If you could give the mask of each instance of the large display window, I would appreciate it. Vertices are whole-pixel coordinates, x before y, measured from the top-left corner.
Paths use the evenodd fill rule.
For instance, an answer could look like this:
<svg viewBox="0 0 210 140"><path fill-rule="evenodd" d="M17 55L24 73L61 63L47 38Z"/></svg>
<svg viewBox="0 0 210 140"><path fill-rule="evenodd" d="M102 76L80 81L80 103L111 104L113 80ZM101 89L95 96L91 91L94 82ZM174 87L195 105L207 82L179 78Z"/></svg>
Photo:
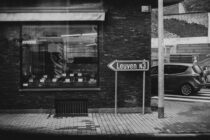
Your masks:
<svg viewBox="0 0 210 140"><path fill-rule="evenodd" d="M21 49L22 54L21 81L23 88L66 88L89 87L97 87L98 85L98 26L94 24L77 24L79 25L71 24L27 24L22 26L21 36L22 40Z"/></svg>

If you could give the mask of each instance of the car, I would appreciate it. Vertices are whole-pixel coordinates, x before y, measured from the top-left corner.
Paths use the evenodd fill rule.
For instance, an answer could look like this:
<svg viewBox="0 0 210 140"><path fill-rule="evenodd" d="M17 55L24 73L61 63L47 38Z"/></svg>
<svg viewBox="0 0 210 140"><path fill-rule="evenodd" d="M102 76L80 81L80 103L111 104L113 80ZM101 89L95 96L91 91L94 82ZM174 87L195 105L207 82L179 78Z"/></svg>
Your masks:
<svg viewBox="0 0 210 140"><path fill-rule="evenodd" d="M196 64L186 63L165 63L164 66L164 86L165 92L171 92L180 94L186 96L191 95L198 92L204 85L203 71L200 66ZM151 67L151 90L153 95L158 93L158 65Z"/></svg>

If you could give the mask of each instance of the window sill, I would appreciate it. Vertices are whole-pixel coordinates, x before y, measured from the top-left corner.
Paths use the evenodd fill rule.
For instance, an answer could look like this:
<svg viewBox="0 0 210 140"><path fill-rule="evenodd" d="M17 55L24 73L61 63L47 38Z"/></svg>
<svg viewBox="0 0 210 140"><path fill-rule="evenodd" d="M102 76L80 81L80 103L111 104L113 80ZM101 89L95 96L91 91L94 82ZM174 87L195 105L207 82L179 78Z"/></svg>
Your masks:
<svg viewBox="0 0 210 140"><path fill-rule="evenodd" d="M45 88L47 89L39 88L33 88L29 89L19 89L20 92L29 91L99 91L102 89L100 88Z"/></svg>

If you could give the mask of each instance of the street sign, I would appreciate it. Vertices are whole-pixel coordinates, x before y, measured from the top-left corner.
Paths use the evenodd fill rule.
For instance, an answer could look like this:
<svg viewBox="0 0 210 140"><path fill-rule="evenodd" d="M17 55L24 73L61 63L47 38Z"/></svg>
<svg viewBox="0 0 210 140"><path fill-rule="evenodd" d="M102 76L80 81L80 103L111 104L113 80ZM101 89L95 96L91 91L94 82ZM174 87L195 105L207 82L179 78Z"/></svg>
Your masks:
<svg viewBox="0 0 210 140"><path fill-rule="evenodd" d="M108 67L114 71L147 71L149 68L149 61L145 60L116 60L112 61L112 62L108 64Z"/></svg>
<svg viewBox="0 0 210 140"><path fill-rule="evenodd" d="M115 71L115 114L117 114L117 95L118 79L117 81L118 77L118 71L143 71L143 89L142 93L143 93L142 99L143 97L142 110L143 115L145 111L145 73L146 73L145 71L149 70L149 61L147 60L115 60L113 61L107 65L111 70Z"/></svg>

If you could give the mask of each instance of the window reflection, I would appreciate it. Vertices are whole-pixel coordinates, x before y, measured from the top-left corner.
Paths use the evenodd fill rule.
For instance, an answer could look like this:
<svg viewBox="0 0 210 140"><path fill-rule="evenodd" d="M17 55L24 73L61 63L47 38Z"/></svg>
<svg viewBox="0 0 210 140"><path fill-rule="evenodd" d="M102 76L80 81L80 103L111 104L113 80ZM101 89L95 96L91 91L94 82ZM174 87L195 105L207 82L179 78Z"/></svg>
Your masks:
<svg viewBox="0 0 210 140"><path fill-rule="evenodd" d="M22 46L22 83L24 88L37 87L83 87L96 86L98 77L97 78L98 68L98 55L97 51L98 46L97 41L97 25L24 25L22 28L22 39L23 37Z"/></svg>

